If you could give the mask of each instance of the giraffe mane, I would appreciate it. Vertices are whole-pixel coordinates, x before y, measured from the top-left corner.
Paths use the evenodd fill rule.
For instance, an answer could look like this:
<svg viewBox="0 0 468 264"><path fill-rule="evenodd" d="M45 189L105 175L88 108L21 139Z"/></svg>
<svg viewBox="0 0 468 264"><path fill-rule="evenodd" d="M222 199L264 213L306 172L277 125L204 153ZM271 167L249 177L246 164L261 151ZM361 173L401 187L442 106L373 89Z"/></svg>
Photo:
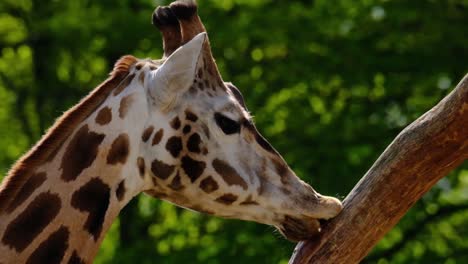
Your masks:
<svg viewBox="0 0 468 264"><path fill-rule="evenodd" d="M127 55L120 58L115 64L108 78L94 89L84 98L78 103L56 120L54 124L34 147L20 158L12 167L0 186L0 214L2 214L28 179L35 173L37 166L52 159L66 140L75 129L77 125L85 119L99 107L112 91L122 85L125 85L125 79L129 74L131 66L135 64L138 60L133 56ZM9 208L6 210L11 210L15 208Z"/></svg>

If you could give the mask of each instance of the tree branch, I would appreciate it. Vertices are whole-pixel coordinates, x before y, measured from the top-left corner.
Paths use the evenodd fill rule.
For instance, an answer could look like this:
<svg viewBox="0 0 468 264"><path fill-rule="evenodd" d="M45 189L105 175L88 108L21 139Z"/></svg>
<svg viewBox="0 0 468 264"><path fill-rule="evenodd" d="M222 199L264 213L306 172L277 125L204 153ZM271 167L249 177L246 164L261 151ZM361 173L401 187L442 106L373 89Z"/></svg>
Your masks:
<svg viewBox="0 0 468 264"><path fill-rule="evenodd" d="M365 257L376 243L393 227L417 200L425 193L439 180L463 162L468 156L468 73L452 92L434 107L403 130L388 147L345 199L342 213L323 226L321 235L313 240L301 242L297 245L289 264L308 263L357 263Z"/></svg>

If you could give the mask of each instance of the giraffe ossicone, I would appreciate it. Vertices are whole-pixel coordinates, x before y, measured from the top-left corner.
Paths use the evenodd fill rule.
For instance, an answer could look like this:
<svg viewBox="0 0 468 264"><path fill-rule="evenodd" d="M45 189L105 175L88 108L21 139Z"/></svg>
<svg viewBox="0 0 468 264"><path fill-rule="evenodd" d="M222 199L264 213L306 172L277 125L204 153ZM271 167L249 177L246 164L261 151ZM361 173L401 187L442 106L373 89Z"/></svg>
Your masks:
<svg viewBox="0 0 468 264"><path fill-rule="evenodd" d="M163 34L164 56L161 60L137 59L132 56L124 56L116 64L110 77L75 106L65 113L32 149L15 163L0 187L0 255L3 263L91 263L106 232L122 208L134 197L142 192L186 208L218 216L253 221L274 226L289 240L298 241L313 237L320 232L319 219L328 219L337 215L343 207L338 199L321 195L297 177L280 155L258 132L246 107L240 91L232 84L223 81L212 56L207 33L197 13L195 1L176 1L169 6L156 9L153 15L153 23Z"/></svg>

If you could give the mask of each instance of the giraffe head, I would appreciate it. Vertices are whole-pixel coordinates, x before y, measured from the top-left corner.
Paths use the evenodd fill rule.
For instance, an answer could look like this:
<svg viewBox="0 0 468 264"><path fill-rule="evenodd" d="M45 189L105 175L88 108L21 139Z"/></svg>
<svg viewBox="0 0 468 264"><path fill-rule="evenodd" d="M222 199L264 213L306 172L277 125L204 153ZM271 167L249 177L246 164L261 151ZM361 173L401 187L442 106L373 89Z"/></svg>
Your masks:
<svg viewBox="0 0 468 264"><path fill-rule="evenodd" d="M299 179L289 167L282 157L258 132L244 103L241 93L233 84L223 82L211 54L209 41L204 28L196 12L197 8L193 1L178 1L167 7L158 7L153 16L153 22L163 34L165 56L158 67L141 73L148 99L149 118L142 135L142 154L138 161L140 172L150 179L144 191L148 194L169 201L183 207L223 217L250 220L274 226L287 238L294 241L303 240L316 234L320 227L318 219L328 219L337 215L343 209L340 201L335 198L320 195L310 186Z"/></svg>

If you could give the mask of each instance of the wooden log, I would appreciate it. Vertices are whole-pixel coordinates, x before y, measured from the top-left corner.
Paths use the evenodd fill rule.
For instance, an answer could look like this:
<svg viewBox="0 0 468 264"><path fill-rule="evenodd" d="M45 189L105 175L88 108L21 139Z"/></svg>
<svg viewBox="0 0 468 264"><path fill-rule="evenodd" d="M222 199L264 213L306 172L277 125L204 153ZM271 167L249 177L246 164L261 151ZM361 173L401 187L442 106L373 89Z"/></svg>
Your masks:
<svg viewBox="0 0 468 264"><path fill-rule="evenodd" d="M387 148L344 200L344 209L337 217L326 223L322 227L321 235L315 239L298 243L290 260L289 264L318 263L347 263L357 263L363 259L380 239L395 226L405 213L438 181L468 158L468 73L452 92L430 110L404 129Z"/></svg>

